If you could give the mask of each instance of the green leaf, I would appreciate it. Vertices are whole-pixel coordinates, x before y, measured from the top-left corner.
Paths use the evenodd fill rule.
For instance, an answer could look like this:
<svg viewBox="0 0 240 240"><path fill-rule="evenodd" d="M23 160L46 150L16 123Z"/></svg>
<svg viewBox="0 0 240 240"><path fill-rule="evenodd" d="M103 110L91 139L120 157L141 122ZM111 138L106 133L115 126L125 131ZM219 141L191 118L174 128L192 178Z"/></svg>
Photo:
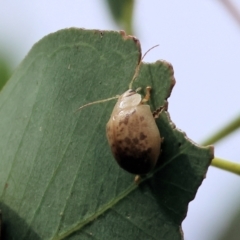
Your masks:
<svg viewBox="0 0 240 240"><path fill-rule="evenodd" d="M133 34L132 24L133 14L134 4L134 0L106 0L107 3L109 7L111 13L116 23L121 27L129 34Z"/></svg>
<svg viewBox="0 0 240 240"><path fill-rule="evenodd" d="M116 100L89 106L76 113L76 109L89 102L114 96L127 90L141 56L140 44L136 39L118 32L76 29L66 29L47 36L38 42L31 50L10 79L0 95L0 205L3 215L3 229L5 239L129 239L182 239L181 224L186 215L188 204L195 196L196 192L204 177L213 155L212 147L199 147L189 140L184 133L178 130L170 120L167 112L162 113L157 121L162 136L164 140L158 166L138 185L133 182L134 176L121 169L113 158L105 136L105 127ZM171 65L161 60L151 64L141 64L139 75L133 87L145 87L150 84L153 88L150 104L153 110L163 105L168 97L175 82Z"/></svg>

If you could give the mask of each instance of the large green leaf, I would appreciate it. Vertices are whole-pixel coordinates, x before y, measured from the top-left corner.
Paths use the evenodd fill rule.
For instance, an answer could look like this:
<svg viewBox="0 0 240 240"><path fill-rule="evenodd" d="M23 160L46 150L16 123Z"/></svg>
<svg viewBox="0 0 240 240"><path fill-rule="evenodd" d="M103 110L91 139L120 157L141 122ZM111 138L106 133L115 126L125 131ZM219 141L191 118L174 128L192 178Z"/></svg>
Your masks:
<svg viewBox="0 0 240 240"><path fill-rule="evenodd" d="M0 95L0 205L3 215L3 228L5 239L125 239L182 239L181 224L186 215L188 204L194 197L204 177L213 155L212 147L199 147L192 142L171 123L167 112L162 113L157 121L162 136L164 140L158 166L138 185L133 182L134 176L121 169L112 157L105 135L105 127L116 100L89 106L76 113L75 110L82 105L93 101L114 96L127 90L141 56L140 44L136 39L117 32L79 29L66 29L47 36L37 43L23 61L10 79ZM152 86L151 106L153 110L163 105L168 97L175 82L171 65L163 61L159 61L153 64L142 64L138 78L134 83L134 87Z"/></svg>

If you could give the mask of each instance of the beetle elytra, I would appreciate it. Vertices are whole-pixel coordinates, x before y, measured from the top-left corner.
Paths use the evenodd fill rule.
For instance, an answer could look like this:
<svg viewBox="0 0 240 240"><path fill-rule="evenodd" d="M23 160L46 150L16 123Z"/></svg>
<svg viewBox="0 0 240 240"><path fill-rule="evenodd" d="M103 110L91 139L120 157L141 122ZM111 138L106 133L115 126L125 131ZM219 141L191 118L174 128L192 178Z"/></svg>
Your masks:
<svg viewBox="0 0 240 240"><path fill-rule="evenodd" d="M111 116L107 124L107 138L113 154L118 163L122 168L131 173L141 175L146 174L151 171L154 167L160 154L161 144L161 139L159 131L149 105L143 103L149 100L151 87L146 87L147 92L145 98L142 99L141 95L131 89L128 90L120 96L114 108Z"/></svg>

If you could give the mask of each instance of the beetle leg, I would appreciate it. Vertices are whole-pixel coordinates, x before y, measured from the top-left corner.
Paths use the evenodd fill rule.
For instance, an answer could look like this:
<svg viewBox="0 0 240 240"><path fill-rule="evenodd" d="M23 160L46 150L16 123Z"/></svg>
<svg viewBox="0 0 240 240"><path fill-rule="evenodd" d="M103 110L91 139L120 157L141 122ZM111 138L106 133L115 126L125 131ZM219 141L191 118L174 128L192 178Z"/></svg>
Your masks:
<svg viewBox="0 0 240 240"><path fill-rule="evenodd" d="M150 98L150 94L151 88L152 87L148 86L146 88L146 94L144 98L142 99L141 103L145 103L145 102L149 101Z"/></svg>

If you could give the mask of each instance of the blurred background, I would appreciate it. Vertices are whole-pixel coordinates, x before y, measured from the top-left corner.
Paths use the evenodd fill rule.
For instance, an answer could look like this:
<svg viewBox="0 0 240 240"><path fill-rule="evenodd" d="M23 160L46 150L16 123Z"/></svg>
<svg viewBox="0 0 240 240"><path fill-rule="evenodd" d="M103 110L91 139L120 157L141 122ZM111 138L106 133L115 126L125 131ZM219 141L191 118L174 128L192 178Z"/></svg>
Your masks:
<svg viewBox="0 0 240 240"><path fill-rule="evenodd" d="M61 29L72 27L107 30L119 30L124 29L129 34L133 34L140 40L143 53L156 44L161 45L149 53L143 61L153 62L159 59L164 59L172 64L175 72L176 83L169 101L169 110L172 120L176 126L186 132L188 137L196 142L200 143L239 115L240 103L240 1L234 0L169 1L122 0L120 5L116 6L118 1L110 0L93 0L85 1L81 0L69 1L26 0L18 1L0 1L0 89L34 44L46 35ZM206 177L195 198L189 205L189 210L186 218L183 223L184 236L186 240L240 240L240 176L210 166ZM225 138L215 145L215 156L240 163L240 129Z"/></svg>

